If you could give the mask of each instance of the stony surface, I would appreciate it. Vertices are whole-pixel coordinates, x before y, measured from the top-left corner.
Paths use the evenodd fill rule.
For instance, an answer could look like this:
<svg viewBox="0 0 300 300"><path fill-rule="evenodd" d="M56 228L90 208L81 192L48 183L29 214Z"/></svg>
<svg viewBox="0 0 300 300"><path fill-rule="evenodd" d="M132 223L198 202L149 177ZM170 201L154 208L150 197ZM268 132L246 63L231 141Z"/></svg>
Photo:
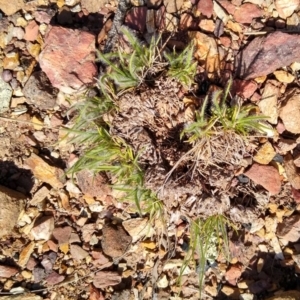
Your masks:
<svg viewBox="0 0 300 300"><path fill-rule="evenodd" d="M290 242L295 242L299 240L299 235L300 231L299 227L300 223L300 216L298 215L292 215L284 220L284 222L279 224L277 228L277 233L278 237L282 238Z"/></svg>
<svg viewBox="0 0 300 300"><path fill-rule="evenodd" d="M24 6L24 1L22 0L14 0L10 1L4 0L0 0L0 8L4 13L5 14L9 16L14 14L18 11L22 9Z"/></svg>
<svg viewBox="0 0 300 300"><path fill-rule="evenodd" d="M40 66L51 82L53 86L66 93L72 93L81 89L87 85L91 85L95 80L97 74L97 70L95 64L95 36L89 33L82 31L69 29L61 27L52 27L46 36L44 47L39 57ZM69 41L66 44L65 41Z"/></svg>
<svg viewBox="0 0 300 300"><path fill-rule="evenodd" d="M12 234L15 226L17 222L19 216L25 205L24 200L26 199L25 195L24 195L13 190L7 188L3 186L0 186L0 237Z"/></svg>
<svg viewBox="0 0 300 300"><path fill-rule="evenodd" d="M26 102L29 104L33 104L41 109L49 109L53 108L56 104L56 100L59 89L53 88L49 80L44 72L39 71L35 72L31 75L23 89L23 92L26 98Z"/></svg>
<svg viewBox="0 0 300 300"><path fill-rule="evenodd" d="M15 267L8 266L2 265L0 265L0 277L7 278L11 278L9 277L14 276L17 272L18 274L18 269Z"/></svg>
<svg viewBox="0 0 300 300"><path fill-rule="evenodd" d="M54 229L54 218L51 216L41 216L36 220L32 229L31 232L30 232L34 239L35 240L49 240L51 236Z"/></svg>
<svg viewBox="0 0 300 300"><path fill-rule="evenodd" d="M103 288L116 285L120 283L121 281L121 277L118 273L106 271L97 272L93 280L93 285L94 283L95 287L103 289Z"/></svg>
<svg viewBox="0 0 300 300"><path fill-rule="evenodd" d="M271 195L274 195L279 193L281 189L281 181L280 176L278 172L274 167L261 165L254 163L250 168L249 170L243 173L257 184L262 185L265 189L269 191Z"/></svg>
<svg viewBox="0 0 300 300"><path fill-rule="evenodd" d="M121 257L128 249L132 241L132 239L123 228L121 225L106 224L102 229L102 236L101 245L104 253L109 256L113 258Z"/></svg>
<svg viewBox="0 0 300 300"><path fill-rule="evenodd" d="M4 300L40 300L44 299L40 296L35 294L26 293L26 294L15 295L5 296L0 297Z"/></svg>
<svg viewBox="0 0 300 300"><path fill-rule="evenodd" d="M10 106L10 102L12 94L13 93L11 88L9 84L4 80L1 77L0 79L0 112L3 112L7 110Z"/></svg>
<svg viewBox="0 0 300 300"><path fill-rule="evenodd" d="M250 79L269 74L279 68L290 64L300 59L300 54L296 50L300 45L300 40L297 34L290 34L279 32L275 32L263 37L257 37L247 45L245 49L240 52L235 61L237 75L245 79Z"/></svg>
<svg viewBox="0 0 300 300"><path fill-rule="evenodd" d="M294 134L300 133L300 94L298 90L299 89L293 89L286 92L283 98L282 107L280 108L279 115L282 120L284 125L286 129L292 133L296 133Z"/></svg>

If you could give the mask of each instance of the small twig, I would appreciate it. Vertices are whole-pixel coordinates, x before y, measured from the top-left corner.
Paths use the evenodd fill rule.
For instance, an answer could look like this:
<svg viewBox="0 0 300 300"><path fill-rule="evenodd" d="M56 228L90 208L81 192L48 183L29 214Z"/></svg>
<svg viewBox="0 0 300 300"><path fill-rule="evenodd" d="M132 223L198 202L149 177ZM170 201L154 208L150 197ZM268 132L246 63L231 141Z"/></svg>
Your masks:
<svg viewBox="0 0 300 300"><path fill-rule="evenodd" d="M17 122L27 124L39 126L42 127L51 128L53 127L43 124L41 124L29 121L24 120L20 120L8 117L0 116L0 119L9 121L13 122Z"/></svg>

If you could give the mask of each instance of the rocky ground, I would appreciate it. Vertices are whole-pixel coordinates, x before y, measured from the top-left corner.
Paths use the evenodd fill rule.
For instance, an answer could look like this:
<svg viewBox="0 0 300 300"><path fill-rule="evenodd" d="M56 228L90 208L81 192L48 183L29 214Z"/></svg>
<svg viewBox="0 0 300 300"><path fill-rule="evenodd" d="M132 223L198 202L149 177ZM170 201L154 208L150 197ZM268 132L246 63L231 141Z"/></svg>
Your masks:
<svg viewBox="0 0 300 300"><path fill-rule="evenodd" d="M93 178L87 169L78 173L75 182L66 172L78 158L78 149L64 138L65 128L71 125L70 108L83 99L87 92L91 96L99 94L95 86L99 71L95 51L103 50L118 2L103 0L0 0L0 185L0 299L88 299L92 300L109 299L199 299L198 281L194 268L186 268L179 286L177 280L187 249L189 226L174 203L165 203L170 213L165 225L158 219L147 228L148 219L132 213L127 204L118 202L102 174ZM244 159L239 169L232 171L225 183L253 191L251 198L259 204L259 210L251 210L251 204L236 205L230 213L232 220L240 225L237 231L229 230L229 244L231 260L228 264L222 255L207 267L203 299L300 299L300 246L299 242L300 206L300 147L300 91L299 87L300 57L300 0L231 0L131 0L132 6L126 15L125 24L146 41L157 30L172 34L167 46L182 49L193 39L201 86L224 86L230 75L234 78L232 93L257 105L273 127L268 137L260 138L250 145L252 155ZM186 206L184 210L198 214L197 208ZM175 93L172 97L182 98L181 92L174 87Z"/></svg>

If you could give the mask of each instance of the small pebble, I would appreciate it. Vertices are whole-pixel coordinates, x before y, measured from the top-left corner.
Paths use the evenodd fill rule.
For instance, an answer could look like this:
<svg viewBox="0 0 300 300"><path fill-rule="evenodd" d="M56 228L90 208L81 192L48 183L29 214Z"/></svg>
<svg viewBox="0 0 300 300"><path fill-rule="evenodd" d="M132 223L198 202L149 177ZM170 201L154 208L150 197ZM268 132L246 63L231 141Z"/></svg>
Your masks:
<svg viewBox="0 0 300 300"><path fill-rule="evenodd" d="M12 79L13 78L12 73L10 70L3 70L2 75L2 77L3 81L8 82L10 82Z"/></svg>

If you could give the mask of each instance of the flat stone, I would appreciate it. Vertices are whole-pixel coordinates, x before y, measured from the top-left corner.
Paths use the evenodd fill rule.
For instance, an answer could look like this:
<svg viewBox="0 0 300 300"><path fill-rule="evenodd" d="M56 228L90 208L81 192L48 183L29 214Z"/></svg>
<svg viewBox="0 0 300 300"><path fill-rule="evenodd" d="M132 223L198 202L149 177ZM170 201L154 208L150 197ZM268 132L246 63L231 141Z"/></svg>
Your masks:
<svg viewBox="0 0 300 300"><path fill-rule="evenodd" d="M61 282L65 279L65 276L61 275L54 271L47 277L46 278L47 284L50 285L55 285Z"/></svg>
<svg viewBox="0 0 300 300"><path fill-rule="evenodd" d="M236 94L239 96L244 98L245 99L250 99L251 97L257 89L258 87L256 82L251 80L252 81L241 80L237 79L235 80L234 81L233 86L235 90L235 94Z"/></svg>
<svg viewBox="0 0 300 300"><path fill-rule="evenodd" d="M288 17L290 17L299 6L299 0L275 0L275 7L278 13L280 18L285 19Z"/></svg>
<svg viewBox="0 0 300 300"><path fill-rule="evenodd" d="M18 269L15 267L3 265L0 265L0 277L7 278L9 278L13 276L17 273L18 273Z"/></svg>
<svg viewBox="0 0 300 300"><path fill-rule="evenodd" d="M261 101L258 104L259 107L263 115L268 117L268 121L272 124L277 124L278 120L278 102L279 88L275 86L271 83L267 82L264 88Z"/></svg>
<svg viewBox="0 0 300 300"><path fill-rule="evenodd" d="M125 18L125 25L126 25L131 28L139 31L143 33L145 31L146 25L147 7L141 7L143 6L139 7L134 7L129 10Z"/></svg>
<svg viewBox="0 0 300 300"><path fill-rule="evenodd" d="M92 197L101 198L105 197L110 194L111 194L111 189L108 185L104 176L99 173L94 175L91 171L87 170L82 170L76 174L77 179L77 183L79 187L84 194Z"/></svg>
<svg viewBox="0 0 300 300"><path fill-rule="evenodd" d="M279 115L282 120L285 127L289 132L296 134L300 133L300 94L299 89L295 88L293 89L285 92L285 93L282 100L282 106L279 111Z"/></svg>
<svg viewBox="0 0 300 300"><path fill-rule="evenodd" d="M58 227L54 229L53 234L54 238L57 240L59 245L66 243L68 243L70 239L72 231L72 227L68 226L64 226L66 227Z"/></svg>
<svg viewBox="0 0 300 300"><path fill-rule="evenodd" d="M0 237L8 235L12 233L13 229L17 223L19 215L24 208L24 200L26 199L25 195L15 191L7 188L3 186L0 186Z"/></svg>
<svg viewBox="0 0 300 300"><path fill-rule="evenodd" d="M203 31L210 32L214 32L215 28L215 22L213 20L203 19L201 20L200 20L199 24L198 24L201 30L202 29Z"/></svg>
<svg viewBox="0 0 300 300"><path fill-rule="evenodd" d="M184 2L183 0L163 0L163 2L166 8L166 12L172 14L172 13L176 13L179 12Z"/></svg>
<svg viewBox="0 0 300 300"><path fill-rule="evenodd" d="M0 79L0 113L4 112L9 109L10 105L11 98L13 93L11 86L2 79L2 76Z"/></svg>
<svg viewBox="0 0 300 300"><path fill-rule="evenodd" d="M163 1L164 0L146 0L147 7L150 8L156 8L160 7Z"/></svg>
<svg viewBox="0 0 300 300"><path fill-rule="evenodd" d="M29 22L25 28L25 32L24 39L27 41L36 41L38 37L39 29L39 25L33 20Z"/></svg>
<svg viewBox="0 0 300 300"><path fill-rule="evenodd" d="M3 60L3 68L6 69L13 70L18 67L20 63L19 58L19 54L16 52L9 52L11 53L7 53Z"/></svg>
<svg viewBox="0 0 300 300"><path fill-rule="evenodd" d="M101 245L104 253L109 256L113 258L121 257L129 247L132 241L132 239L127 233L121 225L107 224L105 224L102 229L102 236Z"/></svg>
<svg viewBox="0 0 300 300"><path fill-rule="evenodd" d="M197 10L201 12L201 14L202 14L208 18L212 18L211 17L213 13L213 1L211 0L199 0L198 4L197 5Z"/></svg>
<svg viewBox="0 0 300 300"><path fill-rule="evenodd" d="M300 176L298 173L298 171L294 163L292 155L289 153L287 153L284 157L284 167L288 180L291 184L294 189L299 190L300 190Z"/></svg>
<svg viewBox="0 0 300 300"><path fill-rule="evenodd" d="M281 189L281 179L278 170L271 166L267 166L261 165L254 163L250 168L249 170L244 173L244 174L257 184L262 186L267 190L269 191L271 195L275 195L279 193Z"/></svg>
<svg viewBox="0 0 300 300"><path fill-rule="evenodd" d="M263 10L262 10L257 6L255 4L249 3L245 3L237 8L234 13L234 18L238 23L247 24L251 24L251 23L255 17L256 18L262 17L263 13Z"/></svg>
<svg viewBox="0 0 300 300"><path fill-rule="evenodd" d="M260 164L266 165L270 163L276 154L276 152L270 142L265 142L267 143L263 144L253 158L254 161Z"/></svg>
<svg viewBox="0 0 300 300"><path fill-rule="evenodd" d="M36 154L32 153L30 157L26 159L25 163L28 167L29 166L32 172L37 179L47 183L51 185L53 188L57 188L58 189L63 187L65 180L65 175L63 171L63 170L50 166L48 163L38 156Z"/></svg>
<svg viewBox="0 0 300 300"><path fill-rule="evenodd" d="M34 226L30 232L35 240L49 240L51 236L54 229L54 218L51 216L43 216L41 217L40 217L35 221Z"/></svg>
<svg viewBox="0 0 300 300"><path fill-rule="evenodd" d="M147 218L136 218L132 219L129 219L122 222L122 224L125 229L130 235L132 237L132 241L133 243L137 241L143 237L149 234L150 230L150 226L149 221Z"/></svg>
<svg viewBox="0 0 300 300"><path fill-rule="evenodd" d="M89 253L80 247L80 246L72 244L70 247L70 252L73 259L76 260L80 261L86 258L89 254Z"/></svg>
<svg viewBox="0 0 300 300"><path fill-rule="evenodd" d="M289 34L278 31L275 32L263 37L257 37L252 41L240 52L235 61L236 74L240 77L246 79L252 79L258 77L267 75L280 68L289 65L294 62L300 60L300 53L298 50L300 46L300 35L296 34Z"/></svg>
<svg viewBox="0 0 300 300"><path fill-rule="evenodd" d="M34 105L44 110L51 109L56 105L56 98L58 94L59 90L55 88L53 88L49 80L44 72L40 71L33 73L28 80L25 85L23 89L24 94L27 99L26 103Z"/></svg>
<svg viewBox="0 0 300 300"><path fill-rule="evenodd" d="M106 287L113 286L118 284L121 282L122 278L118 273L109 271L101 271L97 273L96 273L95 277L94 275L93 283L96 288L98 288L102 289Z"/></svg>
<svg viewBox="0 0 300 300"><path fill-rule="evenodd" d="M5 15L9 16L14 14L18 11L22 9L24 6L24 1L22 0L10 0L12 1L4 0L0 0L0 7L1 11L3 11Z"/></svg>
<svg viewBox="0 0 300 300"><path fill-rule="evenodd" d="M97 13L109 2L106 0L81 0L81 5L83 9L90 13Z"/></svg>
<svg viewBox="0 0 300 300"><path fill-rule="evenodd" d="M95 36L87 32L60 27L52 27L45 37L44 47L39 57L39 61L41 68L46 74L53 86L59 89L63 92L69 94L73 93L83 88L87 85L93 84L97 75L97 69L95 63Z"/></svg>
<svg viewBox="0 0 300 300"><path fill-rule="evenodd" d="M299 240L300 236L300 215L292 215L292 216L285 218L283 223L279 223L277 227L277 233L276 233L279 238L282 238L290 242L295 242Z"/></svg>
<svg viewBox="0 0 300 300"><path fill-rule="evenodd" d="M45 186L42 187L34 194L32 199L30 201L30 205L36 205L40 203L48 196L49 196L49 192L50 192L48 188Z"/></svg>
<svg viewBox="0 0 300 300"><path fill-rule="evenodd" d="M23 248L20 254L18 263L20 267L24 268L27 264L29 260L31 255L33 252L35 247L35 243L33 242L31 242Z"/></svg>

